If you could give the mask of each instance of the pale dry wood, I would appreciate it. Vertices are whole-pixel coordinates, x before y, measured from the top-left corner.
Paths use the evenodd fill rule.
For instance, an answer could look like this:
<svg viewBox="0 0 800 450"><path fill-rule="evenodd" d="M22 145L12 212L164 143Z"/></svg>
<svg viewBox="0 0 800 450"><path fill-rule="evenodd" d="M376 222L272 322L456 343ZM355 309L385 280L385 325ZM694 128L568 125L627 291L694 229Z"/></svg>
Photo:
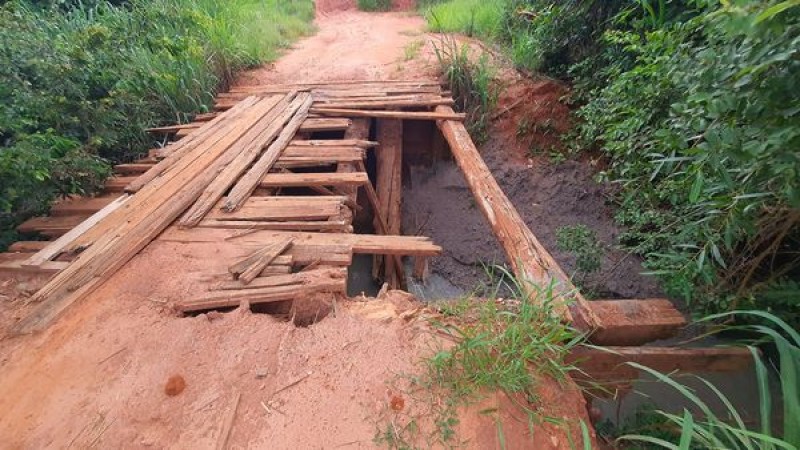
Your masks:
<svg viewBox="0 0 800 450"><path fill-rule="evenodd" d="M315 107L330 109L351 109L374 110L392 110L420 108L428 108L440 105L445 105L452 106L455 100L448 98L434 98L422 100L392 100L390 96L388 100L376 101L373 100L365 101L358 99L360 101L341 101L341 100L317 103Z"/></svg>
<svg viewBox="0 0 800 450"><path fill-rule="evenodd" d="M400 235L400 206L402 163L402 147L403 125L401 120L393 119L379 119L377 123L377 139L381 144L381 151L376 152L376 191L380 213L376 215L376 223L385 218L386 228L384 234L391 235ZM401 286L404 280L404 276L402 264L396 264L394 259L385 260L379 255L373 259L373 278L378 279L383 278L393 289Z"/></svg>
<svg viewBox="0 0 800 450"><path fill-rule="evenodd" d="M258 101L254 97L243 100L224 114L221 114L212 120L203 124L188 137L175 144L168 146L169 154L127 187L126 191L132 193L137 192L150 182L169 170L178 161L201 145L212 145L227 134L233 128L234 119Z"/></svg>
<svg viewBox="0 0 800 450"><path fill-rule="evenodd" d="M244 149L239 154L231 163L224 167L220 173L204 191L200 198L194 204L183 216L179 222L180 227L192 227L197 225L222 197L225 193L260 155L263 148L267 145L280 133L284 126L304 104L306 97L300 96L292 101L294 94L290 93L263 119L265 123L264 130L260 127L254 127L249 134L245 135L241 140Z"/></svg>
<svg viewBox="0 0 800 450"><path fill-rule="evenodd" d="M339 140L335 139L325 140L299 140L295 139L290 142L289 147L357 147L366 149L378 146L378 142L366 140L368 133L363 139L347 138ZM352 126L345 132L345 137L353 130L355 129L355 120ZM363 134L359 134L360 137Z"/></svg>
<svg viewBox="0 0 800 450"><path fill-rule="evenodd" d="M129 200L130 196L124 195L116 199L69 231L29 258L23 265L34 267L38 266L56 257L87 231Z"/></svg>
<svg viewBox="0 0 800 450"><path fill-rule="evenodd" d="M292 245L292 239L287 239L267 246L265 250L259 255L258 259L249 266L240 274L238 278L242 283L247 284L257 277L274 259Z"/></svg>
<svg viewBox="0 0 800 450"><path fill-rule="evenodd" d="M434 120L463 121L465 118L465 114L452 112L419 112L397 111L361 110L355 109L333 108L311 108L310 113L329 116L344 117L365 117L412 120Z"/></svg>
<svg viewBox="0 0 800 450"><path fill-rule="evenodd" d="M233 187L225 200L223 208L228 212L236 210L259 185L261 180L268 172L297 131L306 118L312 101L310 96L297 95L302 102L293 116L284 127L276 139L253 165L238 181Z"/></svg>
<svg viewBox="0 0 800 450"><path fill-rule="evenodd" d="M640 345L653 341L670 338L687 325L686 319L668 299L630 299L626 300L591 300L587 305L598 319L599 327L591 334L591 341L599 345L612 345L621 346Z"/></svg>
<svg viewBox="0 0 800 450"><path fill-rule="evenodd" d="M316 280L324 278L341 278L346 277L346 269L319 268L286 275L282 275L256 278L247 285L237 280L224 282L214 288L214 290L231 290L254 289L269 287L296 285L313 283Z"/></svg>
<svg viewBox="0 0 800 450"><path fill-rule="evenodd" d="M345 130L350 126L351 120L346 118L307 118L301 125L298 132L305 132L340 131Z"/></svg>
<svg viewBox="0 0 800 450"><path fill-rule="evenodd" d="M18 241L11 244L8 248L8 252L23 253L34 253L40 251L50 245L54 241Z"/></svg>
<svg viewBox="0 0 800 450"><path fill-rule="evenodd" d="M18 226L17 229L20 233L32 233L37 232L46 236L55 237L60 236L68 232L89 217L88 215L77 215L75 216L45 217L35 217L27 220Z"/></svg>
<svg viewBox="0 0 800 450"><path fill-rule="evenodd" d="M303 244L313 245L320 244L340 244L350 246L354 253L373 254L419 255L436 256L441 254L442 248L434 244L429 238L420 236L391 236L343 233L323 233L259 230L229 241L242 245L250 245L263 246L266 241L292 237L295 241L293 248ZM158 240L166 242L221 242L239 230L207 229L183 230L171 228L164 232Z"/></svg>
<svg viewBox="0 0 800 450"><path fill-rule="evenodd" d="M345 292L345 279L336 279L334 280L320 280L301 285L276 286L263 288L221 291L213 291L193 300L184 301L178 304L178 309L183 312L188 312L236 306L246 300L250 305L273 302L293 300L298 297L320 292Z"/></svg>
<svg viewBox="0 0 800 450"><path fill-rule="evenodd" d="M220 220L207 219L199 222L198 227L207 228L239 229L260 230L313 231L352 232L352 227L348 221L343 221L339 220L333 221L284 221Z"/></svg>
<svg viewBox="0 0 800 450"><path fill-rule="evenodd" d="M57 217L61 216L92 215L102 210L110 204L114 203L119 197L119 195L108 195L97 197L75 197L55 204L50 210L50 216Z"/></svg>
<svg viewBox="0 0 800 450"><path fill-rule="evenodd" d="M119 164L114 166L114 173L124 175L138 175L143 173L152 168L155 163L147 162L149 163L137 163Z"/></svg>
<svg viewBox="0 0 800 450"><path fill-rule="evenodd" d="M352 185L359 186L370 182L366 173L357 172L355 173L271 173L264 176L260 181L258 185L262 187L292 187L325 186Z"/></svg>

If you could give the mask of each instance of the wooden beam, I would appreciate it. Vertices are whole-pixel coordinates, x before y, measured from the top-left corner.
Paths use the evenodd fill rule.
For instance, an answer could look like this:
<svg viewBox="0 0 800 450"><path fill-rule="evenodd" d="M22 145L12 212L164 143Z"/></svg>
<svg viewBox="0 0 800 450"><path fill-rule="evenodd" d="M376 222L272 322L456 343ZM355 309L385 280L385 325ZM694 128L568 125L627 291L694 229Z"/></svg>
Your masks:
<svg viewBox="0 0 800 450"><path fill-rule="evenodd" d="M58 274L33 296L32 301L40 303L29 315L17 323L13 330L17 333L28 333L42 328L60 315L68 307L98 287L166 228L182 212L195 201L230 155L225 155L227 149L275 105L271 99L260 100L234 120L235 130L213 144L205 143L179 160L159 181L149 183L127 202L92 228L102 232L95 242L63 271Z"/></svg>
<svg viewBox="0 0 800 450"><path fill-rule="evenodd" d="M349 127L351 123L350 119L342 118L307 118L301 125L298 131L305 133L312 132L335 131L344 131Z"/></svg>
<svg viewBox="0 0 800 450"><path fill-rule="evenodd" d="M358 186L369 182L367 174L359 172L354 173L271 173L264 176L258 184L261 187L293 187L324 186L353 185Z"/></svg>
<svg viewBox="0 0 800 450"><path fill-rule="evenodd" d="M69 199L55 204L50 211L50 215L54 217L84 215L90 215L102 210L110 204L114 203L119 197L119 195L108 195L97 197L78 197Z"/></svg>
<svg viewBox="0 0 800 450"><path fill-rule="evenodd" d="M463 121L465 118L465 114L452 112L418 112L396 111L361 110L353 109L324 108L313 108L309 111L313 114L340 117L366 117L396 119L413 120L436 120Z"/></svg>
<svg viewBox="0 0 800 450"><path fill-rule="evenodd" d="M188 312L221 308L238 306L242 301L246 301L250 304L259 304L280 301L293 300L298 297L320 292L345 293L345 279L321 279L312 283L297 286L295 285L267 287L262 288L220 291L213 291L195 299L182 301L178 305L178 309L183 312Z"/></svg>
<svg viewBox="0 0 800 450"><path fill-rule="evenodd" d="M23 253L35 253L43 249L53 242L51 241L18 241L11 244L8 248L8 252Z"/></svg>
<svg viewBox="0 0 800 450"><path fill-rule="evenodd" d="M664 339L674 336L679 330L687 325L686 319L668 299L637 299L633 300L590 300L587 305L598 319L598 328L591 334L591 342L600 345L630 346L640 345L657 340Z"/></svg>
<svg viewBox="0 0 800 450"><path fill-rule="evenodd" d="M380 211L379 216L385 219L387 228L384 234L393 235L399 235L401 231L401 214L402 174L402 151L403 125L401 120L393 119L379 119L377 123L377 139L381 144L381 151L375 153L377 165L376 190ZM377 255L373 261L373 278L382 278L394 289L402 287L404 280L404 273L402 264L396 264L395 258L385 259Z"/></svg>
<svg viewBox="0 0 800 450"><path fill-rule="evenodd" d="M592 330L597 328L597 322L591 312L585 308L586 301L550 254L533 234L509 199L502 190L483 160L463 123L459 121L445 120L437 123L449 145L455 160L463 174L479 208L488 222L503 247L514 274L518 277L528 296L533 300L537 299L538 291L529 283L536 283L543 289L553 283L559 301L554 304L555 311L567 322L576 322L575 318L566 305L575 301L582 312L581 323L575 325L584 330ZM452 114L452 108L445 106L438 106L435 111L444 114Z"/></svg>

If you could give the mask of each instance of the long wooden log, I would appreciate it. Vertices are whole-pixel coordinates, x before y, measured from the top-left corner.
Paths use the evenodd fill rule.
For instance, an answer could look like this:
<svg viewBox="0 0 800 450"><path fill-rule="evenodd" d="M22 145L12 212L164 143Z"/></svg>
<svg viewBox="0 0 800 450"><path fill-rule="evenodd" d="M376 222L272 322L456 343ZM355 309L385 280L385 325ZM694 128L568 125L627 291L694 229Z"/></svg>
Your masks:
<svg viewBox="0 0 800 450"><path fill-rule="evenodd" d="M512 203L502 190L483 160L463 123L451 120L436 122L449 145L456 162L463 174L480 210L481 210L504 249L509 263L514 273L520 280L528 295L533 301L546 299L536 297L539 291L530 283L536 283L543 289L553 284L558 300L554 304L555 312L568 322L574 322L575 318L567 306L574 302L582 309L583 323L576 325L587 330L596 329L596 322L590 310L584 307L586 301L557 263L527 226ZM442 114L453 114L452 107L440 106L435 110Z"/></svg>
<svg viewBox="0 0 800 450"><path fill-rule="evenodd" d="M419 112L397 111L364 110L352 109L326 108L311 108L310 112L314 114L339 117L366 117L411 120L442 120L463 121L465 118L465 114L452 112ZM452 109L445 106L445 108Z"/></svg>

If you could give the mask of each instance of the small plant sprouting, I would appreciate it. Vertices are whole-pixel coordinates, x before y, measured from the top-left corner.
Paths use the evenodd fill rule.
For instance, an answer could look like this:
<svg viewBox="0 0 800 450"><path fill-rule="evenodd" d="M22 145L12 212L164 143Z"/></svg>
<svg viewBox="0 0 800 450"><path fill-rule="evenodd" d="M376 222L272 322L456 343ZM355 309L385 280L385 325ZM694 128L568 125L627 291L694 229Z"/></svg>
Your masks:
<svg viewBox="0 0 800 450"><path fill-rule="evenodd" d="M425 44L424 40L418 39L408 43L404 48L404 60L409 61L415 59L419 54L421 49Z"/></svg>
<svg viewBox="0 0 800 450"><path fill-rule="evenodd" d="M579 285L585 280L586 276L600 269L603 251L595 232L583 224L572 225L559 227L556 231L557 240L556 244L559 249L563 251L569 252L576 257L576 275L580 275L577 281Z"/></svg>

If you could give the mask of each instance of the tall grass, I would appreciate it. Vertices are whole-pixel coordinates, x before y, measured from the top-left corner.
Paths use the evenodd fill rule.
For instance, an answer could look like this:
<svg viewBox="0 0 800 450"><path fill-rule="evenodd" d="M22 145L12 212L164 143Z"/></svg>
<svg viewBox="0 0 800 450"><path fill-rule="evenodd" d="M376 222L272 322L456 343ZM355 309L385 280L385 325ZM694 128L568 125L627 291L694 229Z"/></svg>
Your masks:
<svg viewBox="0 0 800 450"><path fill-rule="evenodd" d="M778 376L780 383L782 410L782 423L775 423L772 419L772 399L770 389L769 374L770 368L754 346L748 346L754 358L759 395L760 422L755 430L747 426L741 416L724 393L705 379L699 378L708 389L725 407L725 415L715 414L705 401L694 391L668 375L635 363L629 363L634 367L650 374L658 380L675 389L676 394L689 400L699 412L684 411L679 415L659 411L679 432L679 442L671 442L663 438L640 434L621 436L622 440L645 442L666 448L679 450L695 448L732 449L761 449L765 450L784 449L795 450L800 447L800 392L797 387L800 376L800 334L783 321L772 314L759 311L736 311L706 317L705 322L740 316L752 316L766 324L732 327L738 330L757 333L776 348L779 356Z"/></svg>
<svg viewBox="0 0 800 450"><path fill-rule="evenodd" d="M216 91L229 85L239 70L276 58L280 49L311 29L314 8L312 0L133 0L117 6L104 2L52 2L55 6L38 6L19 0L0 5L0 121L0 249L14 237L13 228L23 219L45 210L54 195L91 192L108 172L109 163L131 160L155 144L142 130L154 125L187 120L195 113L209 110Z"/></svg>
<svg viewBox="0 0 800 450"><path fill-rule="evenodd" d="M507 5L507 1L455 0L445 2L438 2L422 7L423 13L428 23L430 30L434 32L457 32L472 36L487 38L494 38L499 36L503 25L504 9Z"/></svg>
<svg viewBox="0 0 800 450"><path fill-rule="evenodd" d="M494 81L494 71L488 62L487 56L483 54L474 62L467 45L459 45L455 38L451 36L445 36L434 48L439 65L455 100L455 108L460 111L466 113L466 125L473 139L480 144L488 138L488 128L491 114L497 103L500 91L498 86Z"/></svg>

